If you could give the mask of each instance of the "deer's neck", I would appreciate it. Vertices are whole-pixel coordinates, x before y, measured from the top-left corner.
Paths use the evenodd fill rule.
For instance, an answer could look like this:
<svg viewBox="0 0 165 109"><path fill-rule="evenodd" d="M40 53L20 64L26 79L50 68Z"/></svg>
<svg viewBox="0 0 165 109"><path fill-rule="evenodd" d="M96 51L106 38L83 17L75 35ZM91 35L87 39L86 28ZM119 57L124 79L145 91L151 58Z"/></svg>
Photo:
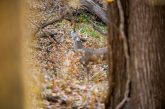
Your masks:
<svg viewBox="0 0 165 109"><path fill-rule="evenodd" d="M71 32L71 36L73 40L73 46L75 50L83 49L83 45L81 40L79 36L76 32Z"/></svg>
<svg viewBox="0 0 165 109"><path fill-rule="evenodd" d="M83 49L83 45L81 40L77 40L75 41L74 41L73 45L75 50Z"/></svg>

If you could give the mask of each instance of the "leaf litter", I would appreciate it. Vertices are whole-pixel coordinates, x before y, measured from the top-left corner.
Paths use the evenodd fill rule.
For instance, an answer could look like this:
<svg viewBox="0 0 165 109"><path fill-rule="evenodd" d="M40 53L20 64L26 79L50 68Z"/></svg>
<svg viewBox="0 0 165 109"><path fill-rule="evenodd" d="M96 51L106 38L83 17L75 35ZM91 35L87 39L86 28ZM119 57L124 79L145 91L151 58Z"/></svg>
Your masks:
<svg viewBox="0 0 165 109"><path fill-rule="evenodd" d="M69 21L63 20L56 24L47 26L43 31L52 31L57 34L52 37L44 36L35 38L34 44L33 48L36 53L36 57L43 76L45 81L42 84L42 90L41 94L43 99L43 109L105 109L104 103L107 95L108 86L107 73L107 63L97 64L90 64L89 67L90 67L89 80L87 78L87 73L82 65L79 60L82 56L82 52L74 51L72 42L73 42L70 36L70 32L72 28ZM83 46L90 48L98 48L106 46L105 43L98 38L90 36L85 36L80 33L81 37L87 38L87 42ZM82 23L80 23L80 27L85 25Z"/></svg>
<svg viewBox="0 0 165 109"><path fill-rule="evenodd" d="M82 55L81 53L73 50L72 41L68 33L64 34L65 39L62 43L58 44L54 41L52 43L50 37L39 38L37 42L37 43L39 47L44 49L40 50L37 50L37 54L36 57L38 58L45 82L43 84L43 90L42 95L44 99L44 107L47 109L104 109L104 103L107 93L108 86L107 77L107 70L104 70L103 65L107 65L106 64L90 65L89 64L90 68L89 80L87 80L87 74L79 61ZM98 40L93 38L89 38L90 42L95 41L99 42ZM60 33L61 32L63 28L58 28ZM68 31L69 34L69 30L64 30ZM94 45L92 46L96 46L98 45Z"/></svg>

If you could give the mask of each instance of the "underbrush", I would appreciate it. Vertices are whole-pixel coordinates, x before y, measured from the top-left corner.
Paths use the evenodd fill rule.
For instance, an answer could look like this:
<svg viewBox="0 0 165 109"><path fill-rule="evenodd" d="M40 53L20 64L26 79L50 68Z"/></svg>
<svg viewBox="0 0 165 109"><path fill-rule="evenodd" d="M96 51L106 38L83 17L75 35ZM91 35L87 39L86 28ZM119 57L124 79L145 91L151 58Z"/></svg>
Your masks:
<svg viewBox="0 0 165 109"><path fill-rule="evenodd" d="M87 73L82 65L79 61L82 55L80 52L74 51L73 46L73 42L70 36L70 33L73 29L70 22L66 20L62 20L52 25L50 25L42 30L48 31L52 31L58 34L52 37L45 36L39 37L34 38L32 43L33 47L33 51L35 51L35 57L37 60L37 64L40 69L42 74L44 78L44 82L42 84L42 90L41 94L43 99L43 109L104 109L104 101L106 97L107 93L108 86L107 77L107 63L97 64L92 64L94 63L89 64L90 71L89 76L89 81L87 78ZM98 48L106 46L106 40L105 36L94 30L90 21L92 18L96 19L92 15L85 13L75 17L79 21L76 25L76 29L81 37L87 40L84 44L84 47L89 48ZM101 29L102 31L106 31L106 26L102 23L96 20L93 20L97 27Z"/></svg>

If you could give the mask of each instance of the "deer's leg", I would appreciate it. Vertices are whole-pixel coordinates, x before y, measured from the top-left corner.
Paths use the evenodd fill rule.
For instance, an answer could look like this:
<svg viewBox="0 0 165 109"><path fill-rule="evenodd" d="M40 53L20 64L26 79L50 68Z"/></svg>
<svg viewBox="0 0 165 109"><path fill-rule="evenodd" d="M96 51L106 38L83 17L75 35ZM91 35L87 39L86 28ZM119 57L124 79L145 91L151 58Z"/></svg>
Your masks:
<svg viewBox="0 0 165 109"><path fill-rule="evenodd" d="M86 76L88 82L89 80L89 75L90 77L89 73L90 75L90 69L87 63L86 65L84 65Z"/></svg>

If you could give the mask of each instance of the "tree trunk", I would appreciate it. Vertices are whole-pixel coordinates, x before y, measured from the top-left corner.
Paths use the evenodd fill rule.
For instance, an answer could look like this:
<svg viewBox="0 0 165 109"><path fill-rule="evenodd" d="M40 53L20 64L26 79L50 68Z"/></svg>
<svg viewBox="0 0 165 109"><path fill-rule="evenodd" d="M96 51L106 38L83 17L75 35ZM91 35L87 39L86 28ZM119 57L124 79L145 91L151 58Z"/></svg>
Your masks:
<svg viewBox="0 0 165 109"><path fill-rule="evenodd" d="M124 32L125 32L128 49L128 51L125 51L124 42L123 38L121 38L120 30L111 25L109 26L109 37L108 42L112 47L112 57L113 67L110 73L109 78L110 87L109 94L106 105L106 109L114 109L119 106L124 98L125 92L128 91L129 93L127 99L119 109L164 109L165 107L165 65L165 9L165 5L155 6L146 4L145 0L122 0L122 5L124 13ZM117 27L119 27L121 20L120 11L116 1L111 4L109 4L108 9L111 24L113 23ZM131 87L126 88L129 75L131 77L130 79L131 83ZM125 52L128 52L129 56L128 61L125 55ZM126 64L128 64L130 69L128 71Z"/></svg>
<svg viewBox="0 0 165 109"><path fill-rule="evenodd" d="M21 40L20 42L21 36L20 38L21 33L20 28L20 9L19 11L20 5L20 0L13 0L15 1L7 0L1 0L0 3L0 49L0 109L22 109L24 108L23 104L24 104L22 80L21 76L20 67L21 60L20 59L20 48L21 50L20 44Z"/></svg>

